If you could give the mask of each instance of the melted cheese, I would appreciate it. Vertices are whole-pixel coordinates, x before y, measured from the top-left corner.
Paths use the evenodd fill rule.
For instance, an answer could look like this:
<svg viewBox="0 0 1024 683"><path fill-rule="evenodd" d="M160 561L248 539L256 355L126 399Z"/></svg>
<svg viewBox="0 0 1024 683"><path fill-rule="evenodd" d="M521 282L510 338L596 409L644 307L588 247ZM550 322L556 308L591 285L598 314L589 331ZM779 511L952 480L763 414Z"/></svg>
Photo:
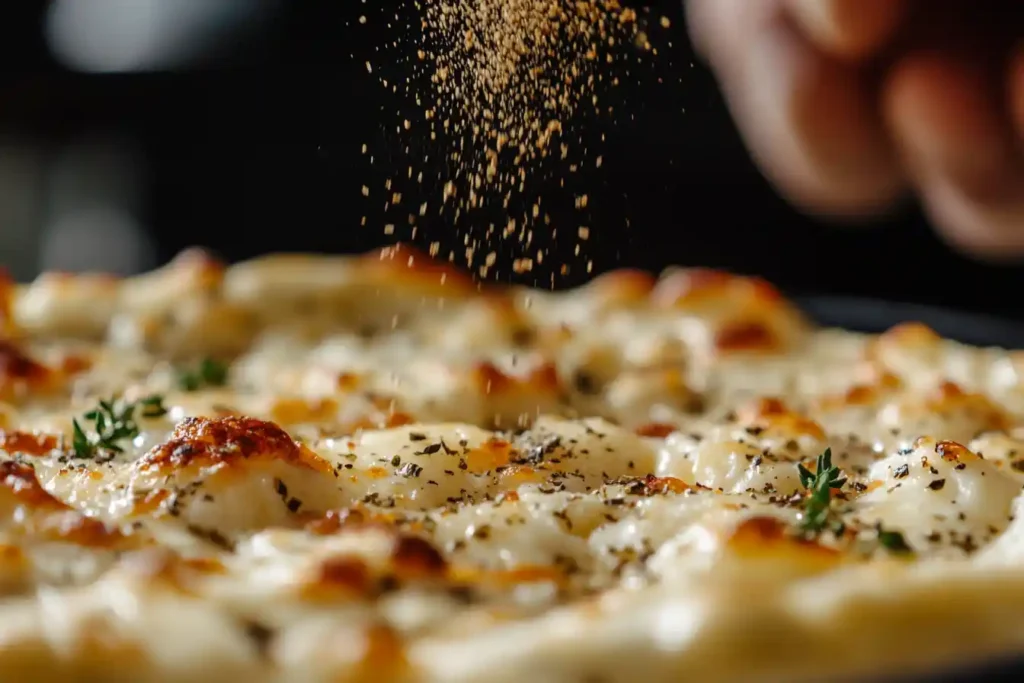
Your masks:
<svg viewBox="0 0 1024 683"><path fill-rule="evenodd" d="M0 356L0 675L13 681L55 678L164 682L242 676L251 681L410 681L747 680L818 680L939 666L974 655L1022 651L1024 457L1022 355L955 344L913 324L874 337L814 328L766 282L706 271L672 270L658 279L624 270L565 293L478 289L464 275L401 246L362 258L272 256L226 268L196 251L139 278L52 275L13 290ZM97 424L85 415L104 399L123 407L153 393L162 395L165 415L143 416L110 448L81 453L73 420L95 441ZM843 481L831 494L825 529L809 528L807 476L826 447ZM226 385L188 388L179 377L215 358L229 367Z"/></svg>

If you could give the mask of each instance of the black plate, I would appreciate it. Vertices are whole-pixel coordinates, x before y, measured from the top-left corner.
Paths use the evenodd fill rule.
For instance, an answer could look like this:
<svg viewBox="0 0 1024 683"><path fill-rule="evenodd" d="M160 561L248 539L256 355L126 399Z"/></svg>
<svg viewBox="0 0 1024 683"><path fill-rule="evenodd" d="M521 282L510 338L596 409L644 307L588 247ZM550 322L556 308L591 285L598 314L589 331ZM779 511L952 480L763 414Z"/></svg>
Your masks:
<svg viewBox="0 0 1024 683"><path fill-rule="evenodd" d="M847 297L817 296L798 296L793 299L813 318L823 325L839 327L865 332L881 332L901 322L920 321L930 326L942 336L973 345L1024 349L1024 321L1018 321L982 314L963 312L922 305Z"/></svg>
<svg viewBox="0 0 1024 683"><path fill-rule="evenodd" d="M821 296L795 296L794 300L814 319L820 324L871 333L881 332L901 322L918 321L927 324L942 336L973 345L1009 348L1024 348L1024 322L915 304L898 303L856 298ZM976 665L968 665L955 670L913 679L893 677L885 679L886 683L962 683L1001 680L1024 680L1024 656Z"/></svg>

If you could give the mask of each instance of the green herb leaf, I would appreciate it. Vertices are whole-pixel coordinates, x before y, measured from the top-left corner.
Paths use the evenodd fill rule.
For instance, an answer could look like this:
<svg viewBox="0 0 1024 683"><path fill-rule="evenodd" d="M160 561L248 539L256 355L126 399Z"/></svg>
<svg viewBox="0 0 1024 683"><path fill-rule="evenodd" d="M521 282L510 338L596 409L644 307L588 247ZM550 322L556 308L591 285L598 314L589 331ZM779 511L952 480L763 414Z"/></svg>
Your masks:
<svg viewBox="0 0 1024 683"><path fill-rule="evenodd" d="M824 452L817 457L816 469L813 473L801 464L798 468L801 483L808 491L804 504L804 513L801 527L804 532L811 533L820 532L828 526L831 509L831 490L841 488L846 482L840 469L831 464L831 448L826 448Z"/></svg>
<svg viewBox="0 0 1024 683"><path fill-rule="evenodd" d="M877 530L877 539L879 544L891 553L898 554L912 554L913 550L906 541L902 533L898 531L888 530L884 530L879 526Z"/></svg>
<svg viewBox="0 0 1024 683"><path fill-rule="evenodd" d="M73 419L73 435L72 446L75 457L83 459L90 458L93 453L93 447L87 435L81 426L77 419Z"/></svg>
<svg viewBox="0 0 1024 683"><path fill-rule="evenodd" d="M157 418L166 415L168 411L163 404L163 397L156 395L152 395L139 400L138 404L142 409L142 416L148 418Z"/></svg>
<svg viewBox="0 0 1024 683"><path fill-rule="evenodd" d="M211 358L204 358L196 368L180 371L178 377L179 387L184 391L191 392L206 387L224 386L228 379L228 366L224 363Z"/></svg>
<svg viewBox="0 0 1024 683"><path fill-rule="evenodd" d="M147 418L161 417L167 413L161 396L151 395L134 402L117 402L114 398L98 401L98 407L85 413L83 419L93 423L88 432L77 419L73 419L72 450L74 457L81 459L91 459L105 454L110 455L124 452L122 442L135 438L140 432L135 416L136 410L140 408L142 417Z"/></svg>

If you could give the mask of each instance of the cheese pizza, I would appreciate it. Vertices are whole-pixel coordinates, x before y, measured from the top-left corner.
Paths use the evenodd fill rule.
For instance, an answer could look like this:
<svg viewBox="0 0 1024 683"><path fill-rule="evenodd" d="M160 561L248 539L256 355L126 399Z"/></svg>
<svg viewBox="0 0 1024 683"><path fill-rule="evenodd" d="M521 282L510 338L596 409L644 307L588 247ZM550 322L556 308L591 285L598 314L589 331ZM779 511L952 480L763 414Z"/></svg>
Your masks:
<svg viewBox="0 0 1024 683"><path fill-rule="evenodd" d="M816 327L770 285L757 279L698 269L674 269L657 276L618 270L565 293L479 285L455 269L400 245L360 257L274 255L226 267L201 251L189 251L157 271L130 278L49 273L26 285L0 285L0 679L7 681L352 681L562 682L655 680L842 681L931 670L1024 650L1024 400L1024 354L964 346L911 322L874 336Z"/></svg>

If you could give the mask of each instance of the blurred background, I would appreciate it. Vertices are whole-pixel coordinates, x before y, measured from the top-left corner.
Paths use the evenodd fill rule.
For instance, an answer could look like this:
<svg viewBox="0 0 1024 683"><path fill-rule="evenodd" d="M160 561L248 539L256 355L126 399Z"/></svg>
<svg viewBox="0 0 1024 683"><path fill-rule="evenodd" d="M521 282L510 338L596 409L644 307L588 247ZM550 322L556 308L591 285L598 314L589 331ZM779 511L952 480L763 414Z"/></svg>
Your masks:
<svg viewBox="0 0 1024 683"><path fill-rule="evenodd" d="M364 198L360 189L400 163L406 139L393 138L395 112L408 105L367 73L366 60L395 72L412 44L381 50L396 38L384 18L404 3L392 0L19 0L0 8L0 261L19 280L31 279L42 269L95 270L128 273L154 267L186 246L200 243L231 262L269 251L360 252L399 238L383 234L387 217L379 202ZM980 264L952 253L937 240L914 205L871 227L834 226L797 214L776 197L747 158L711 76L692 56L679 2L665 2L657 11L671 18L672 29L660 33L659 57L621 85L616 123L593 124L587 135L605 137L602 168L584 168L575 182L589 197L591 274L577 267L557 283L572 286L603 270L627 265L656 270L671 264L706 265L765 276L791 291L860 295L1024 316L1015 294L1024 290L1024 268ZM440 216L419 233L420 241L439 240L454 248L461 241ZM536 190L553 206L568 192L553 184ZM571 207L553 215L554 223L580 224ZM376 161L372 168L360 148L366 143Z"/></svg>

